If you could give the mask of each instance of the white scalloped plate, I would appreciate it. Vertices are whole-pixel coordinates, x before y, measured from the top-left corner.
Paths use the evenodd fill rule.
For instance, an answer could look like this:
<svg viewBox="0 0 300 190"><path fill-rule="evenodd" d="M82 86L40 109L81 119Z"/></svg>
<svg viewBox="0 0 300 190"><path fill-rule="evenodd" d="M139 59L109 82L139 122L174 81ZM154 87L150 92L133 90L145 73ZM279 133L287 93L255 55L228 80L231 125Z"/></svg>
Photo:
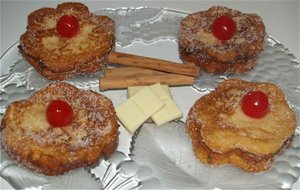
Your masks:
<svg viewBox="0 0 300 190"><path fill-rule="evenodd" d="M27 170L13 163L1 152L0 176L8 181L15 188L41 189L54 188L87 188L120 189L159 188L199 188L203 189L220 188L224 189L245 188L279 188L288 189L299 178L300 170L299 119L297 134L290 149L276 159L275 164L268 173L250 174L229 166L218 168L213 168L205 166L196 160L192 154L190 144L181 123L170 123L160 128L156 128L150 124L145 124L132 140L130 134L121 126L120 131L120 143L117 152L107 160L103 160L90 168L76 170L64 175L63 179L47 178ZM167 9L141 7L137 8L103 9L95 13L111 16L117 23L116 37L117 41L117 51L126 52L179 62L177 42L177 33L180 20L189 13ZM250 81L266 81L275 83L283 89L291 106L299 118L300 107L299 96L300 92L299 77L300 63L282 44L267 34L265 41L265 49L259 57L257 66L250 72L238 75L213 75L202 72L192 87L171 87L171 93L184 114L182 121L184 121L189 110L196 100L213 89L221 81L230 77L238 77ZM0 74L0 119L2 117L7 105L13 101L27 98L34 92L51 82L38 74L22 57L18 51L17 42L1 57ZM89 89L99 92L98 81L103 72L98 72L92 75L79 76L67 81L82 89ZM101 92L111 99L116 107L126 99L126 90L115 90L111 91ZM129 155L133 154L133 161Z"/></svg>

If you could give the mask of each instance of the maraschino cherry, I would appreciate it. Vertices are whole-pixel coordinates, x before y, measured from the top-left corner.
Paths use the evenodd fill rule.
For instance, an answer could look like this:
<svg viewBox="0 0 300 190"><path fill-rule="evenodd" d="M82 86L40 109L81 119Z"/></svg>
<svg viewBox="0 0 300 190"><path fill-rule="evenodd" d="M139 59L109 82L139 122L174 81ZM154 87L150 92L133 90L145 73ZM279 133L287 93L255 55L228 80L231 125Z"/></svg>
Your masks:
<svg viewBox="0 0 300 190"><path fill-rule="evenodd" d="M268 113L269 109L269 102L268 97L264 92L260 91L251 91L249 92L243 96L242 101L242 109L245 114L250 117L255 118L261 118L265 116Z"/></svg>
<svg viewBox="0 0 300 190"><path fill-rule="evenodd" d="M57 23L56 28L57 31L59 35L61 35L63 37L70 37L68 38L75 36L76 34L79 30L79 23L76 17L72 15L65 15L61 17L60 17Z"/></svg>
<svg viewBox="0 0 300 190"><path fill-rule="evenodd" d="M54 100L52 101L51 101L47 108L46 115L47 119L51 126L56 127L63 127L68 125L72 122L73 118L73 110L71 106L66 102L61 100Z"/></svg>
<svg viewBox="0 0 300 190"><path fill-rule="evenodd" d="M235 21L231 18L227 16L219 16L221 17L217 17L213 22L211 27L213 35L217 38L224 41L230 39L235 35L237 27Z"/></svg>

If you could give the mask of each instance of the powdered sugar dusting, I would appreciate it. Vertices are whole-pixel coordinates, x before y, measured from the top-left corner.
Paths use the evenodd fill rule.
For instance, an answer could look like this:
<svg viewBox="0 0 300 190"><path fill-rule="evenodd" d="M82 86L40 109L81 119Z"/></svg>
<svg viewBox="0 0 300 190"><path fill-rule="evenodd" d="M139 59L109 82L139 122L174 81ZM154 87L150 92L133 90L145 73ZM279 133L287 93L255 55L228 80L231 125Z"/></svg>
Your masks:
<svg viewBox="0 0 300 190"><path fill-rule="evenodd" d="M212 51L216 53L223 54L230 51L242 49L249 48L249 51L256 52L261 52L257 48L261 49L263 47L258 47L257 43L262 43L264 39L265 31L264 25L261 18L257 15L253 14L248 14L242 13L236 10L231 9L224 7L214 6L208 10L191 14L183 19L180 26L179 39L180 47L187 49L185 50L192 53L195 52L204 51L205 52ZM217 38L212 35L211 26L214 20L220 16L229 16L236 22L237 28L236 34L234 35L232 39L225 41L218 40Z"/></svg>
<svg viewBox="0 0 300 190"><path fill-rule="evenodd" d="M24 56L42 75L51 80L61 80L66 79L78 74L95 72L100 70L105 62L99 62L99 58L104 58L110 52L114 45L115 22L111 19L105 16L101 16L90 13L87 7L80 3L64 3L59 5L56 9L50 8L43 8L33 12L28 18L28 24L26 32L20 37L20 48L21 52L24 52ZM56 32L56 24L59 18L64 15L73 15L78 19L79 25L79 30L76 35L70 38L62 37Z"/></svg>
<svg viewBox="0 0 300 190"><path fill-rule="evenodd" d="M282 91L276 86L270 83L263 83L247 82L237 79L229 79L224 82L220 83L216 89L210 93L200 98L193 106L187 118L187 127L194 127L193 130L195 131L199 130L205 141L210 148L217 152L216 147L223 147L227 151L236 148L257 154L272 154L277 152L285 141L293 136L296 126L296 121L294 112L289 107L285 99ZM241 100L246 93L259 90L263 92L268 96L269 102L269 109L268 114L264 117L259 119L255 119L245 115L241 109ZM212 147L210 143L214 141L217 146ZM255 146L250 143L254 141L260 146ZM227 138L232 134L234 134L235 138ZM222 139L226 139L226 143L222 143ZM258 143L263 142L263 144Z"/></svg>
<svg viewBox="0 0 300 190"><path fill-rule="evenodd" d="M69 144L70 148L75 150L84 147L93 146L98 141L106 135L111 132L113 123L116 123L115 113L111 101L103 95L90 91L83 91L65 83L54 83L49 86L41 90L35 94L29 99L30 105L24 106L17 109L20 123L16 123L16 125L13 129L19 131L19 135L23 136L30 139L37 144L49 145L56 144ZM53 100L58 99L68 102L72 106L74 114L74 118L71 125L60 128L48 127L41 127L41 125L48 126L50 125L48 123L34 122L32 118L24 117L33 105L38 105L43 108L39 110L46 110L47 105ZM31 126L26 128L23 127L18 129L18 125L23 126L29 126L22 124L31 122ZM40 117L35 114L35 121ZM46 113L40 113L44 118ZM8 130L12 126L7 126ZM47 120L41 120L45 122ZM34 125L40 125L35 127ZM31 130L33 128L36 130ZM17 117L16 113L15 117Z"/></svg>

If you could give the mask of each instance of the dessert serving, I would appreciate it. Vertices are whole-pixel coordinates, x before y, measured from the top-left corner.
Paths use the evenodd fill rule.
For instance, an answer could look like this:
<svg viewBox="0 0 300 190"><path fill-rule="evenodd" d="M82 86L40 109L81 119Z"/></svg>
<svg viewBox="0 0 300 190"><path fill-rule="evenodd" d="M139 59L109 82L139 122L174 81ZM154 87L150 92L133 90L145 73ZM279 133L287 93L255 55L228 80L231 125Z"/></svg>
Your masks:
<svg viewBox="0 0 300 190"><path fill-rule="evenodd" d="M28 17L28 23L26 32L20 37L20 50L25 59L40 73L45 77L51 80L62 80L70 78L76 75L95 72L101 69L106 62L108 53L113 49L115 41L114 33L115 29L115 22L110 18L106 16L101 16L90 13L87 7L80 3L63 3L58 5L56 9L50 8L41 8L31 13Z"/></svg>
<svg viewBox="0 0 300 190"><path fill-rule="evenodd" d="M108 156L114 152L118 143L118 125L114 107L110 99L102 95L92 91L87 91L81 90L69 84L61 82L56 82L34 93L29 99L14 102L9 105L2 120L1 127L1 141L3 149L11 159L33 170L46 175L59 175L73 169L93 164L103 156Z"/></svg>
<svg viewBox="0 0 300 190"><path fill-rule="evenodd" d="M269 35L265 35L265 51L261 52L255 69L236 76L250 81L255 80L260 82L248 82L237 79L225 80L230 76L222 74L200 73L200 68L217 73L243 72L252 67L260 46L247 43L264 34L263 26L251 29L259 32L255 34L246 32L247 27L239 30L243 18L254 19L261 22L259 17L246 16L224 7L212 7L217 14L204 14L212 21L211 30L207 33L201 31L197 34L203 37L200 41L189 39L199 46L194 48L180 49L180 55L185 64L178 60L178 44L184 44L188 41L177 41L178 29L190 19L188 13L164 8L116 8L93 7L98 10L93 14L85 12L87 8L79 3L63 3L55 9L46 8L33 12L29 17L32 22L28 26L26 33L22 35L20 44L16 43L1 59L4 65L0 82L0 96L1 140L4 166L0 176L11 184L18 183L20 188L27 188L26 182L33 188L97 189L101 186L105 189L174 188L229 189L250 188L289 187L299 176L299 131L295 129L299 105L297 100L298 88L299 65L285 47ZM105 57L98 59L97 70L105 64L103 71L88 75L92 68L96 68L95 62L81 62L81 60L94 60L94 55L101 52ZM108 38L97 41L95 37L105 35L113 28L117 28L116 33L117 51L114 51L114 39L112 29ZM281 90L277 86L263 81L272 81L286 92L286 98L296 115L290 109ZM63 80L80 74L81 76L68 80L69 84L44 79ZM98 17L108 22L100 26L104 31L98 32ZM217 42L215 47L208 48L199 42L204 39L206 44ZM195 22L189 35L195 37L196 26ZM102 42L110 39L113 46L106 46ZM37 173L48 175L66 174L58 177L47 177ZM103 45L109 48L105 52L96 48ZM216 28L225 25L229 33ZM46 31L44 23L50 24L53 28ZM225 16L216 10L230 11ZM18 101L35 92L29 99ZM116 24L108 17L96 15L108 15L115 20ZM210 167L225 164L229 167ZM26 63L30 60L35 69ZM197 47L201 50L189 51ZM258 172L265 171L258 174L245 172ZM80 89L87 89L96 91L85 91ZM291 144L290 149L283 150ZM223 80L216 90L212 91ZM42 185L40 178L45 179ZM33 16L37 13L41 16ZM41 57L47 55L47 59Z"/></svg>
<svg viewBox="0 0 300 190"><path fill-rule="evenodd" d="M181 59L187 63L193 63L199 66L207 72L212 73L242 73L251 70L256 64L257 57L264 47L265 27L261 18L261 17L255 14L248 14L225 7L215 6L207 10L191 14L187 16L181 21L179 29L179 50Z"/></svg>
<svg viewBox="0 0 300 190"><path fill-rule="evenodd" d="M253 172L257 172L266 170L270 168L275 156L280 153L289 146L293 138L296 127L296 115L290 108L286 101L282 90L275 85L270 83L249 82L238 79L228 79L218 85L215 90L197 100L189 112L186 124L186 128L192 142L194 153L198 159L207 164L218 165L231 164L237 166L246 171Z"/></svg>

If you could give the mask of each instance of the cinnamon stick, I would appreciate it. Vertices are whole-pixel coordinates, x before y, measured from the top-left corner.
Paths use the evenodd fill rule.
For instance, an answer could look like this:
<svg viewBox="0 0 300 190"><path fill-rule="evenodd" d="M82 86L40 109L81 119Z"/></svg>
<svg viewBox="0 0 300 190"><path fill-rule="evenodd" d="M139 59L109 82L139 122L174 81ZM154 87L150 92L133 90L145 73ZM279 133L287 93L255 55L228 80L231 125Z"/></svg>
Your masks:
<svg viewBox="0 0 300 190"><path fill-rule="evenodd" d="M118 67L114 68L106 68L104 71L104 77L119 77L123 76L123 77L127 76L138 75L151 75L162 74L166 74L166 73L149 69L145 69L136 67Z"/></svg>
<svg viewBox="0 0 300 190"><path fill-rule="evenodd" d="M108 62L111 63L122 65L130 66L149 69L160 71L190 76L198 76L200 72L200 68L196 66L189 64L182 64L164 60L153 58L135 55L125 53L115 52L111 52L108 57Z"/></svg>
<svg viewBox="0 0 300 190"><path fill-rule="evenodd" d="M113 77L106 77L100 78L99 86L101 90L116 89L121 89L126 88L130 86L140 86L149 85L157 83L166 84L171 86L192 85L194 82L194 77L187 76L175 74L158 74L156 75L142 75Z"/></svg>

